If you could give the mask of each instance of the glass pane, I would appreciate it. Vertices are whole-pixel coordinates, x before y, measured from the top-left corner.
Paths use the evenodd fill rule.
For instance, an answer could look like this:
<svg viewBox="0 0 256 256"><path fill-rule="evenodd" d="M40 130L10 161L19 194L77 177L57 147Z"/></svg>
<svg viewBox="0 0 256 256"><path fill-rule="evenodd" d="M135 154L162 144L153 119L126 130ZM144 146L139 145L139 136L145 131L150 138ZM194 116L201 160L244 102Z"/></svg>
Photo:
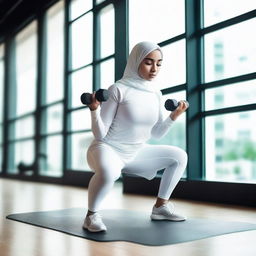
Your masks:
<svg viewBox="0 0 256 256"><path fill-rule="evenodd" d="M71 1L70 12L70 19L72 20L76 18L91 9L92 9L92 1L94 0L73 0Z"/></svg>
<svg viewBox="0 0 256 256"><path fill-rule="evenodd" d="M100 66L100 72L101 76L100 81L100 88L106 89L110 87L115 81L115 62L113 58L110 59L101 63Z"/></svg>
<svg viewBox="0 0 256 256"><path fill-rule="evenodd" d="M23 138L30 137L34 136L35 132L35 123L34 116L28 116L30 117L23 118L11 123L10 126L10 130L14 129L15 131L14 136L16 137L14 138L9 138L12 139L18 139ZM10 131L10 137L12 136Z"/></svg>
<svg viewBox="0 0 256 256"><path fill-rule="evenodd" d="M4 122L3 121L3 114L4 98L4 54L3 50L4 50L3 44L1 45L0 46L0 123Z"/></svg>
<svg viewBox="0 0 256 256"><path fill-rule="evenodd" d="M82 105L80 98L81 94L87 92L92 93L93 89L92 78L92 68L90 65L89 67L79 70L71 74L71 96L72 94L71 101L71 106L72 108L79 107Z"/></svg>
<svg viewBox="0 0 256 256"><path fill-rule="evenodd" d="M211 25L225 20L239 15L250 11L256 9L256 1L254 0L224 0L226 1L220 0L204 0L204 21L205 27L209 26Z"/></svg>
<svg viewBox="0 0 256 256"><path fill-rule="evenodd" d="M93 137L92 133L88 132L90 133L83 133L75 134L71 135L72 146L71 149L71 157L72 157L70 169L75 170L81 170L85 171L86 170L90 170L90 167L88 166L86 154L89 146L93 139Z"/></svg>
<svg viewBox="0 0 256 256"><path fill-rule="evenodd" d="M256 24L256 18L250 20L209 34L205 36L205 82L227 78L229 77L242 75L248 73L255 72L256 68L256 34L252 32L255 30Z"/></svg>
<svg viewBox="0 0 256 256"><path fill-rule="evenodd" d="M16 72L17 80L16 78L17 83L16 87L17 93L17 102L16 115L18 116L35 110L36 102L36 80L37 58L37 23L34 21L17 35L15 39L16 43Z"/></svg>
<svg viewBox="0 0 256 256"><path fill-rule="evenodd" d="M178 118L170 129L170 130L165 136L158 140L156 139L151 139L149 140L149 144L168 145L178 146L179 147L185 150L186 150L186 114L183 114ZM186 95L184 90L180 92L172 93L173 94L168 94L163 96L163 105L167 99L175 99L178 101L186 99ZM163 106L166 119L170 114L170 111L165 110Z"/></svg>
<svg viewBox="0 0 256 256"><path fill-rule="evenodd" d="M255 125L251 125L256 121L256 111L250 111L246 112L243 112L221 115L206 118L205 126L206 138L205 144L206 146L205 158L206 166L206 179L211 180L229 181L248 182L256 182L256 129Z"/></svg>
<svg viewBox="0 0 256 256"><path fill-rule="evenodd" d="M41 147L40 162L40 171L39 171L41 175L50 176L62 176L62 166L63 156L62 158L63 150L63 142L61 134L56 136L50 136L43 140L41 142L40 149Z"/></svg>
<svg viewBox="0 0 256 256"><path fill-rule="evenodd" d="M50 103L58 100L63 99L63 81L64 73L63 75L64 65L63 67L64 61L64 6L63 1L60 1L51 8L49 10L47 13L47 63L46 68L47 66L46 79L46 103Z"/></svg>
<svg viewBox="0 0 256 256"><path fill-rule="evenodd" d="M30 165L34 163L35 158L35 154L34 141L32 140L26 140L28 141L17 142L14 144L9 144L9 152L14 152L14 154L9 154L8 169L8 173L18 173L18 169L17 167L21 162L27 165Z"/></svg>
<svg viewBox="0 0 256 256"><path fill-rule="evenodd" d="M168 39L185 32L185 9L184 0L163 0L159 1L151 0L129 0L129 44L130 50L137 43L143 41L147 41L160 42Z"/></svg>
<svg viewBox="0 0 256 256"><path fill-rule="evenodd" d="M159 75L159 78L162 82L162 87L159 88L161 89L171 87L177 85L186 83L186 55L185 40L181 40L177 42L164 47L162 47L163 55L163 61Z"/></svg>
<svg viewBox="0 0 256 256"><path fill-rule="evenodd" d="M106 0L96 0L96 4L99 4L105 1Z"/></svg>
<svg viewBox="0 0 256 256"><path fill-rule="evenodd" d="M60 132L62 131L63 121L63 108L62 104L58 104L47 108L43 113L43 118L41 130L42 134L47 134L56 132Z"/></svg>
<svg viewBox="0 0 256 256"><path fill-rule="evenodd" d="M93 37L92 28L93 16L91 12L89 13L73 23L71 27L72 35L72 43L71 41L72 49L72 68L74 69L82 66L92 62L92 55L93 49L92 45Z"/></svg>
<svg viewBox="0 0 256 256"><path fill-rule="evenodd" d="M205 109L208 110L216 109L221 108L230 107L249 104L254 104L256 99L256 80L252 80L250 81L242 82L215 88L205 90Z"/></svg>
<svg viewBox="0 0 256 256"><path fill-rule="evenodd" d="M85 108L80 110L74 111L71 112L71 130L74 131L89 129L91 129L91 116L89 108Z"/></svg>
<svg viewBox="0 0 256 256"><path fill-rule="evenodd" d="M115 32L114 10L114 9L112 4L102 9L100 13L100 22L101 50L101 58L103 58L109 55L114 54L115 40L114 34Z"/></svg>

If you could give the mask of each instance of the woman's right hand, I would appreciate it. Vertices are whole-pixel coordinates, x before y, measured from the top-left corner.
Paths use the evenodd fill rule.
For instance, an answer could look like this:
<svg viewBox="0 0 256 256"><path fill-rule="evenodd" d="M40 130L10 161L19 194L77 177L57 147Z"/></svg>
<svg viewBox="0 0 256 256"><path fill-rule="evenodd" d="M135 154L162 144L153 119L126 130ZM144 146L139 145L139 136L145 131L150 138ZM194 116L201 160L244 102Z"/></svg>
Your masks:
<svg viewBox="0 0 256 256"><path fill-rule="evenodd" d="M189 105L185 102L187 101L182 100L184 101L180 101L178 106L172 113L171 111L170 118L174 121L184 112L185 112Z"/></svg>
<svg viewBox="0 0 256 256"><path fill-rule="evenodd" d="M91 111L95 111L98 107L100 104L100 102L96 99L95 94L95 92L93 92L91 99L92 99L92 103L88 105L88 106Z"/></svg>

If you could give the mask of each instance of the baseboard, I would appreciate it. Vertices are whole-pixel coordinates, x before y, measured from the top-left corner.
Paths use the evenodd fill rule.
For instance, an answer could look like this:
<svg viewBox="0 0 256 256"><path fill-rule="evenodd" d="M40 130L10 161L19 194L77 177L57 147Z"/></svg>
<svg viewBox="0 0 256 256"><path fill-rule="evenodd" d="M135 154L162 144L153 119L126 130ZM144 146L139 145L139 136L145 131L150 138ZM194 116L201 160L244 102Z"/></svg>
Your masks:
<svg viewBox="0 0 256 256"><path fill-rule="evenodd" d="M177 198L193 200L211 202L230 204L240 205L247 206L256 207L256 184L239 183L219 182L215 181L195 180L181 180L176 187L172 195L173 198ZM127 193L149 195L157 195L158 190L160 182L160 177L157 177L149 181L143 178L133 176L123 175L123 192Z"/></svg>

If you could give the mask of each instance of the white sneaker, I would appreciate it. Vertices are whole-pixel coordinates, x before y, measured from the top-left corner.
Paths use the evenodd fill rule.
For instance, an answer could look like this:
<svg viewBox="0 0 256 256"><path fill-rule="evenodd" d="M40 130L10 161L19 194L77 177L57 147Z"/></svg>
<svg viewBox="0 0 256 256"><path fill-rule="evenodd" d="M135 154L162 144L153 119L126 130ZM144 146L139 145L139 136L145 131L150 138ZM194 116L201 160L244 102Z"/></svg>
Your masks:
<svg viewBox="0 0 256 256"><path fill-rule="evenodd" d="M165 204L157 208L154 206L152 211L151 218L153 220L163 220L178 221L182 221L186 220L186 217L174 213L172 209L172 212L167 205L168 204Z"/></svg>
<svg viewBox="0 0 256 256"><path fill-rule="evenodd" d="M83 228L86 229L91 232L97 232L106 231L107 229L105 225L102 221L100 214L96 213L93 214L88 216L87 215L84 221Z"/></svg>

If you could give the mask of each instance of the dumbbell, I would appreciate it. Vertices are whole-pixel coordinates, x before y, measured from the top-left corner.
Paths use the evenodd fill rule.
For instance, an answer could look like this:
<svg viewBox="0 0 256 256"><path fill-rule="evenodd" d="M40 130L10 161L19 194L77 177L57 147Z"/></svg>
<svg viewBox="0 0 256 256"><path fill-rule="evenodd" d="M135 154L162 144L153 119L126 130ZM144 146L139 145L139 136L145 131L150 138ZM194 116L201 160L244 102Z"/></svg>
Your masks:
<svg viewBox="0 0 256 256"><path fill-rule="evenodd" d="M104 89L100 89L98 90L97 90L95 95L96 99L100 102L107 101L109 97L109 91ZM88 93L83 93L80 98L82 103L86 105L88 105L92 103L92 94Z"/></svg>
<svg viewBox="0 0 256 256"><path fill-rule="evenodd" d="M173 99L167 99L165 102L165 106L166 110L170 111L174 111L179 105L179 102L177 100ZM187 107L189 107L189 104L186 100Z"/></svg>

